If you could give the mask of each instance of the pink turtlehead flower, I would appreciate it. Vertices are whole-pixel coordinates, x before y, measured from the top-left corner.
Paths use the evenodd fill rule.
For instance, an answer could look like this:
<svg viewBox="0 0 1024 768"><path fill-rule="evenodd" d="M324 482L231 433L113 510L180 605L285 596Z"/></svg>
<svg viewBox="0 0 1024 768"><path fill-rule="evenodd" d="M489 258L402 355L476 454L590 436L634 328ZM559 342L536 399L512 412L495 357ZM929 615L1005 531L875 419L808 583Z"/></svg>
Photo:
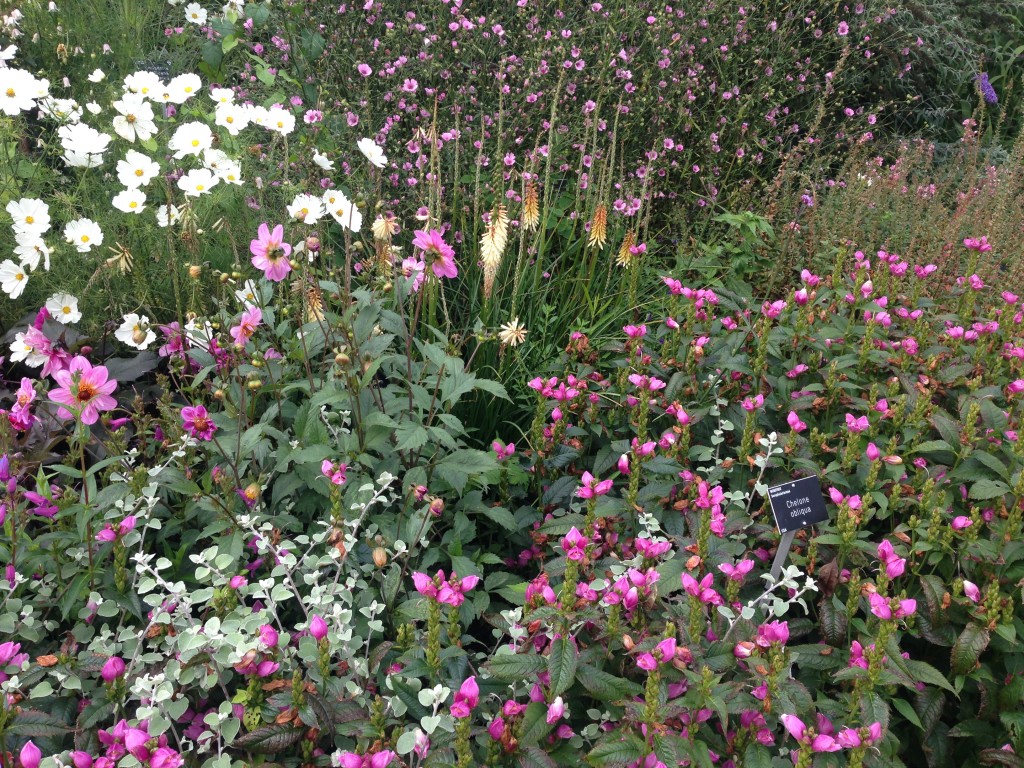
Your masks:
<svg viewBox="0 0 1024 768"><path fill-rule="evenodd" d="M974 583L965 579L963 583L965 596L974 603L978 603L981 598L980 588Z"/></svg>
<svg viewBox="0 0 1024 768"><path fill-rule="evenodd" d="M283 225L278 224L271 233L266 221L259 226L257 238L252 240L250 244L250 250L253 255L252 264L257 268L263 271L266 279L274 282L278 282L284 279L292 269L289 259L292 249L290 244L284 242L284 232Z"/></svg>
<svg viewBox="0 0 1024 768"><path fill-rule="evenodd" d="M763 394L759 394L753 397L747 397L741 402L741 406L745 411L752 412L762 407L764 403L764 398Z"/></svg>
<svg viewBox="0 0 1024 768"><path fill-rule="evenodd" d="M100 412L112 410L118 404L111 395L117 387L117 381L108 378L108 369L103 366L93 366L83 356L76 356L71 361L67 369L56 372L53 377L59 387L48 393L49 399L63 406L57 410L59 417L65 419L80 418L83 424L90 425L95 424L99 417Z"/></svg>
<svg viewBox="0 0 1024 768"><path fill-rule="evenodd" d="M599 481L588 471L584 471L581 479L583 484L577 489L576 494L579 498L588 499L595 498L598 496L606 495L611 489L614 482L610 479Z"/></svg>
<svg viewBox="0 0 1024 768"><path fill-rule="evenodd" d="M852 414L847 413L845 419L847 427L850 432L857 433L863 432L869 428L869 421L867 416L854 417Z"/></svg>
<svg viewBox="0 0 1024 768"><path fill-rule="evenodd" d="M578 562L584 559L587 542L581 533L576 527L572 527L569 531L566 536L561 539L560 544L563 550L566 554L567 559Z"/></svg>
<svg viewBox="0 0 1024 768"><path fill-rule="evenodd" d="M438 602L447 604L456 607L461 606L465 599L464 595L478 584L481 579L477 576L473 575L467 575L459 579L453 571L447 580L442 583L438 591L437 598Z"/></svg>
<svg viewBox="0 0 1024 768"><path fill-rule="evenodd" d="M856 640L852 642L850 660L848 666L853 667L859 667L865 669L869 669L869 663L864 654L864 647L860 642Z"/></svg>
<svg viewBox="0 0 1024 768"><path fill-rule="evenodd" d="M412 576L415 588L423 596L436 599L438 592L438 584L444 582L444 572L439 570L436 576L433 578L424 573L418 572L414 572Z"/></svg>
<svg viewBox="0 0 1024 768"><path fill-rule="evenodd" d="M899 577L905 572L906 564L906 559L897 556L891 543L887 539L878 545L877 554L882 563L885 567L886 574L890 579Z"/></svg>
<svg viewBox="0 0 1024 768"><path fill-rule="evenodd" d="M332 462L328 459L324 459L321 466L322 474L335 485L343 485L346 481L347 464L343 463L336 463Z"/></svg>
<svg viewBox="0 0 1024 768"><path fill-rule="evenodd" d="M438 278L454 278L458 275L454 249L444 241L442 233L438 230L416 230L412 244L414 248L422 251L434 274Z"/></svg>
<svg viewBox="0 0 1024 768"><path fill-rule="evenodd" d="M339 768L386 768L394 761L397 756L392 750L384 750L371 754L361 755L351 752L342 753L338 758Z"/></svg>
<svg viewBox="0 0 1024 768"><path fill-rule="evenodd" d="M193 437L209 442L218 428L209 415L206 408L201 405L183 407L181 413L184 429Z"/></svg>
<svg viewBox="0 0 1024 768"><path fill-rule="evenodd" d="M983 236L980 238L973 238L969 237L964 239L963 243L966 248L980 252L992 251L992 245L987 240L987 236Z"/></svg>
<svg viewBox="0 0 1024 768"><path fill-rule="evenodd" d="M719 570L730 580L741 582L745 577L754 568L754 561L746 558L739 561L735 566L730 563L723 563L718 566Z"/></svg>
<svg viewBox="0 0 1024 768"><path fill-rule="evenodd" d="M664 541L656 542L648 538L637 538L634 542L634 546L639 554L648 559L655 559L671 550L672 544L668 541Z"/></svg>
<svg viewBox="0 0 1024 768"><path fill-rule="evenodd" d="M655 670L660 663L667 663L675 658L676 644L675 638L668 638L663 640L650 652L639 654L637 658L637 665L642 669L649 671Z"/></svg>
<svg viewBox="0 0 1024 768"><path fill-rule="evenodd" d="M878 460L880 457L880 451L876 444L870 441L865 451L865 455L868 459L868 460L873 462Z"/></svg>
<svg viewBox="0 0 1024 768"><path fill-rule="evenodd" d="M769 648L774 644L785 645L789 639L789 634L788 622L776 620L759 626L757 632L756 644L763 648Z"/></svg>
<svg viewBox="0 0 1024 768"><path fill-rule="evenodd" d="M967 516L956 516L951 523L952 528L957 531L963 530L973 525L973 520Z"/></svg>
<svg viewBox="0 0 1024 768"><path fill-rule="evenodd" d="M323 640L328 635L328 626L325 620L320 615L315 615L310 619L309 626L309 632L312 637L318 641Z"/></svg>
<svg viewBox="0 0 1024 768"><path fill-rule="evenodd" d="M458 692L455 693L454 699L451 709L452 717L458 719L469 717L472 711L479 703L479 689L474 676L465 680L462 684Z"/></svg>
<svg viewBox="0 0 1024 768"><path fill-rule="evenodd" d="M798 433L807 429L807 424L801 420L795 411L790 411L787 417L787 423L794 432Z"/></svg>
<svg viewBox="0 0 1024 768"><path fill-rule="evenodd" d="M681 582L684 589L688 594L699 599L702 603L714 605L722 605L724 602L722 598L711 586L713 582L713 574L709 573L704 576L699 583L696 579L687 573L681 574Z"/></svg>
<svg viewBox="0 0 1024 768"><path fill-rule="evenodd" d="M22 768L38 768L41 761L42 754L40 749L36 746L32 740L28 740L24 745L20 751L19 758Z"/></svg>
<svg viewBox="0 0 1024 768"><path fill-rule="evenodd" d="M559 696L549 705L546 717L546 723L552 725L555 723L565 715L567 709L561 696Z"/></svg>
<svg viewBox="0 0 1024 768"><path fill-rule="evenodd" d="M236 344L244 347L249 341L262 321L262 312L258 307L252 306L240 315L239 325L232 327L229 332Z"/></svg>
<svg viewBox="0 0 1024 768"><path fill-rule="evenodd" d="M780 719L788 733L794 738L809 748L813 752L839 752L842 748L829 733L819 733L813 736L805 724L794 715L782 714ZM831 726L826 719L819 718L819 730L825 730L821 727L825 724L827 729L831 731Z"/></svg>
<svg viewBox="0 0 1024 768"><path fill-rule="evenodd" d="M126 665L123 659L116 656L111 656L104 664L101 670L101 677L106 683L111 683L120 677L125 673Z"/></svg>
<svg viewBox="0 0 1024 768"><path fill-rule="evenodd" d="M501 463L515 454L515 444L511 443L504 445L498 440L494 440L491 445L492 450L495 452L497 460Z"/></svg>
<svg viewBox="0 0 1024 768"><path fill-rule="evenodd" d="M916 600L912 599L899 600L894 611L893 606L893 602L878 593L872 593L869 598L870 609L872 614L883 620L900 619L913 614L916 610Z"/></svg>
<svg viewBox="0 0 1024 768"><path fill-rule="evenodd" d="M840 731L836 736L836 741L842 748L853 748L869 746L880 740L882 736L882 727L881 723L876 721L869 726L861 729L846 728Z"/></svg>
<svg viewBox="0 0 1024 768"><path fill-rule="evenodd" d="M761 308L762 314L766 317L773 319L779 317L788 304L782 300L778 300L770 303L766 301L763 304Z"/></svg>

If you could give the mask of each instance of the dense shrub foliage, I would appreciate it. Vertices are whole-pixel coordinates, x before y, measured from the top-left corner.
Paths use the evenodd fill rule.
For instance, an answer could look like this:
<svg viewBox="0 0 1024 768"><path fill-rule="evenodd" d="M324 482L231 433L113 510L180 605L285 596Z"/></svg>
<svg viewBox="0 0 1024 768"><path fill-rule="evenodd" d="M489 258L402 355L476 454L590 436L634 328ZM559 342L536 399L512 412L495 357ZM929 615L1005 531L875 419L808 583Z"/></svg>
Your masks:
<svg viewBox="0 0 1024 768"><path fill-rule="evenodd" d="M560 7L526 2L477 10L455 1L396 13L372 1L361 5L235 3L123 9L128 27L174 14L163 59L141 63L111 48L108 68L74 68L87 54L60 42L70 83L61 85L43 53L72 11L35 4L4 19L26 51L4 48L1 290L9 323L0 431L0 764L26 768L320 766L553 766L573 760L604 767L1021 765L1021 662L1024 488L1024 302L1016 291L1019 168L999 167L973 117L963 128L956 171L936 170L929 144L907 145L891 158L873 142L894 105L862 103L898 10L805 4ZM767 499L769 486L817 476L829 517L782 545ZM891 77L905 73L912 54L893 47ZM724 209L759 199L756 211Z"/></svg>

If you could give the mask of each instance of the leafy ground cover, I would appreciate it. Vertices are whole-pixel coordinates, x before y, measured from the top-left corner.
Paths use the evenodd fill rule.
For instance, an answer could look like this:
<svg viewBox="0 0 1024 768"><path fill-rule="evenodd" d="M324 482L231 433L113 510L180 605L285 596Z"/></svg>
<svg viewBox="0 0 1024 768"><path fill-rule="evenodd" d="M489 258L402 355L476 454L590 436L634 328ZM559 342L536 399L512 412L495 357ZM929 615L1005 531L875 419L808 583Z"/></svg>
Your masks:
<svg viewBox="0 0 1024 768"><path fill-rule="evenodd" d="M1018 168L1000 163L982 128L998 126L999 113L982 106L964 128L960 164L938 167L926 145L894 150L866 134L893 103L866 104L857 88L887 80L849 57L873 60L893 14L855 6L804 16L773 4L726 11L710 6L468 9L455 2L396 16L371 1L360 8L235 3L122 9L141 39L172 17L159 61L104 50L47 49L70 10L34 4L4 18L22 50L4 48L5 211L0 279L10 323L1 440L0 763L25 768L298 766L551 766L572 759L596 766L1020 765L1024 481L1022 300L1015 283ZM765 494L771 485L819 476L830 519L800 532L781 574L770 574L780 541ZM760 198L762 206L736 214L724 206Z"/></svg>

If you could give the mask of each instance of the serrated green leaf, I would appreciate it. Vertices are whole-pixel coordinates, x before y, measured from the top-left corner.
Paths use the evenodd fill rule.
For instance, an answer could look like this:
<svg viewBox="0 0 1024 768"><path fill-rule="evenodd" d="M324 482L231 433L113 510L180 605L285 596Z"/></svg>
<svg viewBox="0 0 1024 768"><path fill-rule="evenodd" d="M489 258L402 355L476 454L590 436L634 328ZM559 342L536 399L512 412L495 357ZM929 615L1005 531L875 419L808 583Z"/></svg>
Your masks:
<svg viewBox="0 0 1024 768"><path fill-rule="evenodd" d="M553 727L546 722L547 706L539 702L533 702L528 705L522 721L520 743L525 746L535 745L550 732Z"/></svg>
<svg viewBox="0 0 1024 768"><path fill-rule="evenodd" d="M630 735L625 738L618 734L614 735L598 743L588 754L586 758L587 762L596 768L618 768L641 760L647 752L647 746L643 741L634 735Z"/></svg>
<svg viewBox="0 0 1024 768"><path fill-rule="evenodd" d="M261 727L236 739L232 744L232 748L239 748L263 754L272 754L283 751L301 740L306 729L286 723L282 724L272 723Z"/></svg>
<svg viewBox="0 0 1024 768"><path fill-rule="evenodd" d="M966 675L974 670L981 654L988 646L990 639L989 631L975 624L969 624L963 630L955 643L951 652L951 667L954 673Z"/></svg>
<svg viewBox="0 0 1024 768"><path fill-rule="evenodd" d="M550 678L550 684L552 695L557 697L569 689L575 680L578 663L578 652L571 639L563 636L558 638L552 642L550 654L548 660L548 670Z"/></svg>
<svg viewBox="0 0 1024 768"><path fill-rule="evenodd" d="M619 701L639 694L643 690L640 685L627 679L615 676L589 664L581 664L577 672L577 677L586 690L596 698L606 701Z"/></svg>
<svg viewBox="0 0 1024 768"><path fill-rule="evenodd" d="M969 498L976 500L985 500L998 498L1010 492L1009 486L1005 482L986 479L982 479L974 482L970 489Z"/></svg>
<svg viewBox="0 0 1024 768"><path fill-rule="evenodd" d="M919 728L923 729L923 726L916 712L913 708L910 703L903 699L897 698L893 698L891 701L893 707L905 718L910 722Z"/></svg>
<svg viewBox="0 0 1024 768"><path fill-rule="evenodd" d="M911 659L906 662L907 667L911 674L921 681L928 685L934 685L955 694L955 691L951 683L939 670L927 663L917 660Z"/></svg>
<svg viewBox="0 0 1024 768"><path fill-rule="evenodd" d="M548 660L537 654L504 654L495 656L486 663L485 667L493 677L504 682L515 682L531 679L546 669L548 665Z"/></svg>

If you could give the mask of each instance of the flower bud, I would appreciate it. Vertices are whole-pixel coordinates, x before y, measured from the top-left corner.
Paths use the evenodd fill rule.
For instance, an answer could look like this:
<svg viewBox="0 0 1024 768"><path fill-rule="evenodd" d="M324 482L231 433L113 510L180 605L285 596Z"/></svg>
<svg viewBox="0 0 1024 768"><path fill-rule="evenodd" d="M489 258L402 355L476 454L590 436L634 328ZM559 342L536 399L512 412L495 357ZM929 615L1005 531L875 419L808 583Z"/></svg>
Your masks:
<svg viewBox="0 0 1024 768"><path fill-rule="evenodd" d="M19 755L22 768L38 768L42 755L41 751L30 739L22 748Z"/></svg>
<svg viewBox="0 0 1024 768"><path fill-rule="evenodd" d="M318 615L314 615L310 621L309 626L309 633L318 641L324 639L328 633L328 626L324 619Z"/></svg>
<svg viewBox="0 0 1024 768"><path fill-rule="evenodd" d="M382 568L388 563L388 556L386 550L382 547L378 546L373 550L372 557L377 568Z"/></svg>
<svg viewBox="0 0 1024 768"><path fill-rule="evenodd" d="M189 277L195 280L201 276L202 272L202 267L199 265L188 265L188 271Z"/></svg>
<svg viewBox="0 0 1024 768"><path fill-rule="evenodd" d="M106 661L101 670L101 676L104 681L108 683L112 683L117 679L124 675L126 667L124 660L116 656L112 656Z"/></svg>

